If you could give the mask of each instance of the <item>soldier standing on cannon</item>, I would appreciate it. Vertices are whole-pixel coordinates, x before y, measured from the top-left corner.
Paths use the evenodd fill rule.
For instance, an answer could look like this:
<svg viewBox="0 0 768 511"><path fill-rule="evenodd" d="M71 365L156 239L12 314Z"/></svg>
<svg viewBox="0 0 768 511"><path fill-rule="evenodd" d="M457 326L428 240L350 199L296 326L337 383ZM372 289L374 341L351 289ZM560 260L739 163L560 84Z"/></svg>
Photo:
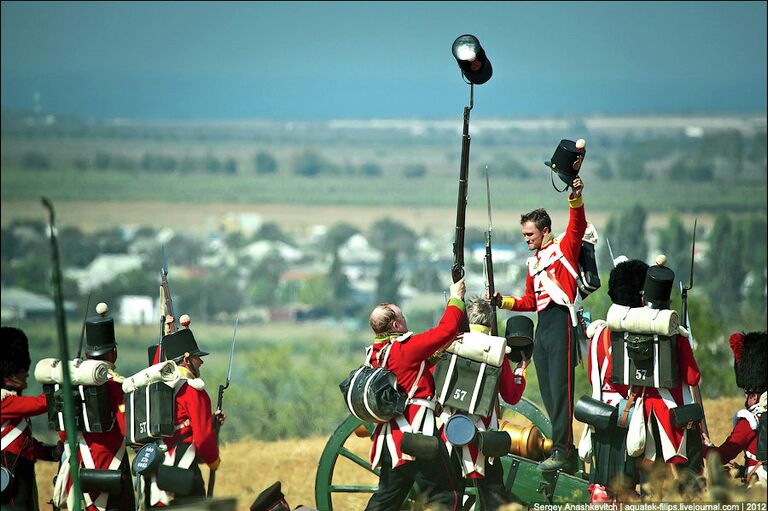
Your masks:
<svg viewBox="0 0 768 511"><path fill-rule="evenodd" d="M2 416L2 429L0 434L2 445L2 492L0 499L2 510L38 510L38 500L34 465L37 460L56 461L61 452L61 446L50 446L42 444L32 436L30 417L40 415L46 412L46 400L44 394L36 397L22 396L23 390L27 388L28 373L31 361L29 356L28 339L22 330L10 327L2 327L0 337L3 354L0 364L0 379L2 398L0 402L0 412Z"/></svg>
<svg viewBox="0 0 768 511"><path fill-rule="evenodd" d="M576 142L562 140L550 161L545 163L573 189L568 198L570 213L568 228L559 243L553 236L550 216L544 209L538 209L521 216L521 231L529 249L536 252L527 262L526 291L523 297L502 296L499 292L494 295L496 306L517 312L538 311L538 320L533 353L542 399L552 424L553 436L553 451L549 458L538 465L541 471L564 469L572 473L578 467L572 432L574 379L574 370L577 360L578 341L575 330L578 324L577 314L574 302L577 293L576 270L583 236L587 227L582 195L584 185L578 175L585 153L583 139Z"/></svg>

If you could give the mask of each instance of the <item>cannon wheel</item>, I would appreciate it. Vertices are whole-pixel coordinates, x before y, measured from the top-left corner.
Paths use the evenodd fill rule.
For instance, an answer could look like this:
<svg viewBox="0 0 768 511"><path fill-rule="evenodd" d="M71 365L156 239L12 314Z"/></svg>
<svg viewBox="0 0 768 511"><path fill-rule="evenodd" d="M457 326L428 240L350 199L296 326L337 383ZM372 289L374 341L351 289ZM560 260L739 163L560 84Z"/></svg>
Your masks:
<svg viewBox="0 0 768 511"><path fill-rule="evenodd" d="M374 485L337 484L332 481L337 461L341 458L345 458L358 466L361 473L365 473L379 475L379 470L371 471L367 453L355 453L345 445L350 438L354 436L354 432L363 422L351 415L338 426L327 442L319 461L316 475L315 490L316 505L319 511L333 511L333 504L334 494L371 494L378 488ZM516 405L501 405L505 409L512 409L532 422L548 438L552 437L551 423L545 414L532 402L523 397ZM369 434L373 432L373 425L365 424ZM467 495L473 492L473 488L467 488Z"/></svg>

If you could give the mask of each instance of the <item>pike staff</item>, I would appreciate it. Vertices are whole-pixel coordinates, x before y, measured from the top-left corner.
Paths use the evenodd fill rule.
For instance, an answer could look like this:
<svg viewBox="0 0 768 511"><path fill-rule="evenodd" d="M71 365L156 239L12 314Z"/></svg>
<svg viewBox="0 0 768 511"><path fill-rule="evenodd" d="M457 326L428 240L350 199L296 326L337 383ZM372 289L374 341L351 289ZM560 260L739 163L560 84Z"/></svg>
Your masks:
<svg viewBox="0 0 768 511"><path fill-rule="evenodd" d="M72 483L72 492L75 497L72 511L80 511L81 507L82 493L80 485L77 434L75 418L75 405L73 399L73 389L71 381L67 340L66 322L61 285L61 274L57 235L57 230L55 226L55 211L52 203L48 198L42 197L41 200L49 215L49 229L51 246L52 266L52 284L55 307L55 312L63 377L62 385L63 389L64 421L67 433L67 444L70 454L69 458L70 472Z"/></svg>
<svg viewBox="0 0 768 511"><path fill-rule="evenodd" d="M222 408L224 391L229 387L230 383L232 364L237 332L238 319L236 317L232 342L230 352L226 381L224 385L218 385L218 392L216 413L222 413ZM212 499L216 478L216 470L211 470L209 474L209 478L207 490L207 497ZM221 426L221 422L219 417L214 417L213 428L218 444L218 437Z"/></svg>

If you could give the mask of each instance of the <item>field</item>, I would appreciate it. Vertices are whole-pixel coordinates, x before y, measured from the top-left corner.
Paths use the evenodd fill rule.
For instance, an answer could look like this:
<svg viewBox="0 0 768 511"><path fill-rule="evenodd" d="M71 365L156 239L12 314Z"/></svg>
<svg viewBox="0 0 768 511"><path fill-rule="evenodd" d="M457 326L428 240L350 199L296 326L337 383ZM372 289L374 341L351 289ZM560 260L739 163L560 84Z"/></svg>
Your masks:
<svg viewBox="0 0 768 511"><path fill-rule="evenodd" d="M216 493L218 497L235 497L238 501L238 510L246 511L256 495L276 481L281 481L284 494L292 508L301 504L315 506L314 486L318 460L327 440L324 435L311 438L270 442L246 440L229 443L223 447L221 468L217 476ZM734 397L704 401L712 440L717 444L721 443L730 431L732 414L742 406L743 398ZM334 484L375 484L375 478L347 460L343 460L336 466ZM54 476L55 464L42 462L37 465L41 509L46 508L46 502L50 497L52 489L47 483ZM338 506L341 511L351 511L364 508L367 496L347 496ZM365 458L370 444L367 438L352 438L347 446ZM740 498L759 499L760 495L751 494ZM580 423L575 422L576 433L580 433ZM207 481L207 469L202 469Z"/></svg>

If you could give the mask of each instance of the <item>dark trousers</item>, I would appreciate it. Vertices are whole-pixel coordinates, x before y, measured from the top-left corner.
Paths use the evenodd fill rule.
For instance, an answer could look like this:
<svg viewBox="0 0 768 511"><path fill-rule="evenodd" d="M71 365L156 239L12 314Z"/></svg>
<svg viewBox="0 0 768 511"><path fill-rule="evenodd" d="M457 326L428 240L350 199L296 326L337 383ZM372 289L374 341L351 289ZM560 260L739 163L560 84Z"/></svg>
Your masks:
<svg viewBox="0 0 768 511"><path fill-rule="evenodd" d="M23 457L18 457L14 454L3 452L3 465L9 470L13 469L13 480L0 500L2 510L27 511L36 511L38 508L38 497L35 477L34 462Z"/></svg>
<svg viewBox="0 0 768 511"><path fill-rule="evenodd" d="M393 469L390 455L388 449L384 446L381 458L381 469L378 488L367 504L366 511L395 511L400 510L414 483L417 483L427 503L442 509L457 511L461 508L464 490L463 481L458 466L451 462L445 445L441 440L439 455L433 460L417 460L407 462Z"/></svg>
<svg viewBox="0 0 768 511"><path fill-rule="evenodd" d="M121 493L118 495L109 495L105 510L107 511L133 511L135 508L135 498L131 473L127 453L123 457L119 469L124 475L121 486Z"/></svg>
<svg viewBox="0 0 768 511"><path fill-rule="evenodd" d="M480 511L496 511L499 507L512 502L511 496L509 491L505 486L503 480L503 469L500 457L496 458L491 466L486 459L485 466L485 477L477 479L466 479L466 485L475 487L478 497L476 501L480 503L474 508Z"/></svg>
<svg viewBox="0 0 768 511"><path fill-rule="evenodd" d="M568 454L573 450L573 434L572 429L574 382L574 368L577 360L575 351L578 346L572 334L570 315L566 307L552 303L544 310L539 312L533 354L541 395L548 415L552 424L553 438L553 449Z"/></svg>

